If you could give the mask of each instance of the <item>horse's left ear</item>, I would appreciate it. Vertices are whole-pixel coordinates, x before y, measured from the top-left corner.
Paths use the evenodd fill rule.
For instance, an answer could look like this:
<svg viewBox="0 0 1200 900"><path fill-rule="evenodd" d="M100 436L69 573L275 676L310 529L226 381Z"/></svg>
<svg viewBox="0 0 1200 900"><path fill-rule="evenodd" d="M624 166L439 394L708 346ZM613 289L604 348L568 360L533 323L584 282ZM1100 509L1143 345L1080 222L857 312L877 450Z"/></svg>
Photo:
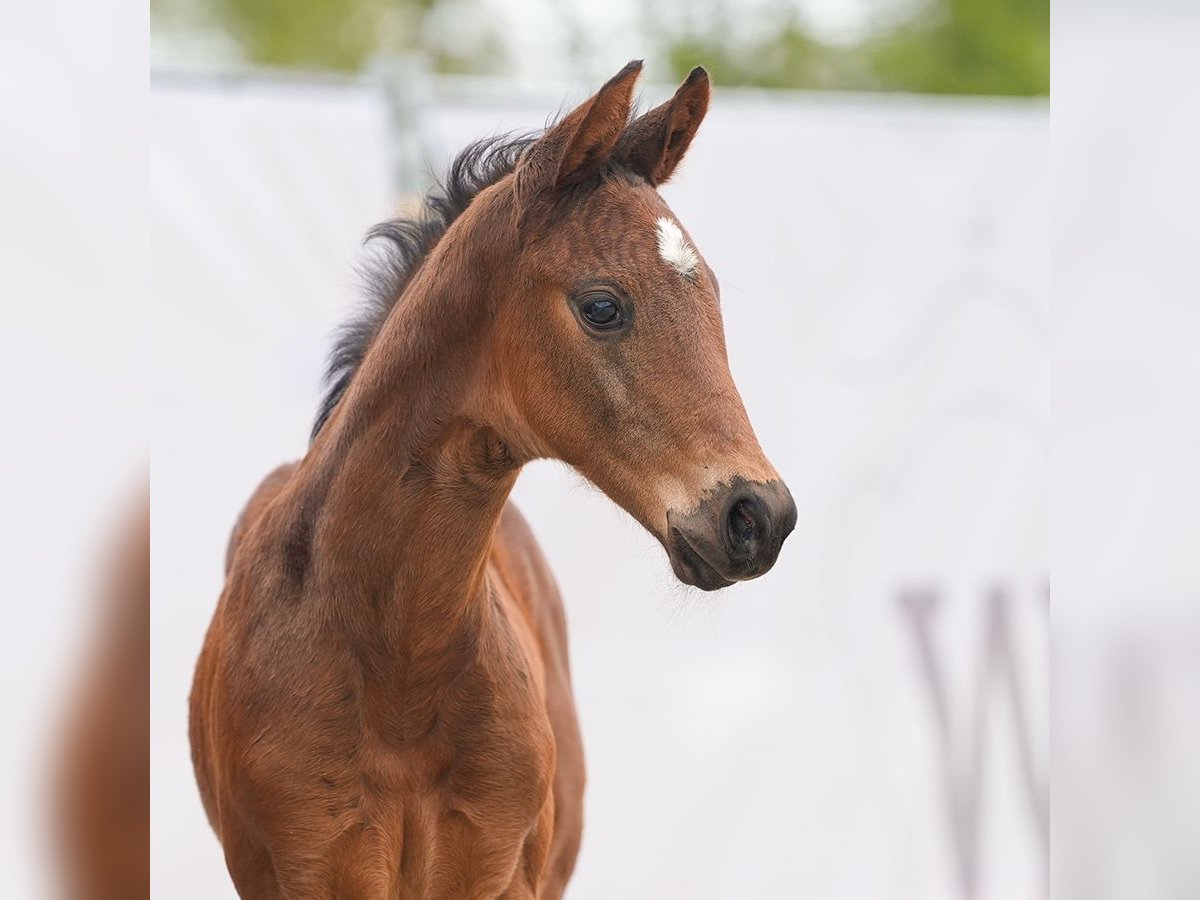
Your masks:
<svg viewBox="0 0 1200 900"><path fill-rule="evenodd" d="M641 116L628 126L618 143L614 158L631 170L645 178L654 187L668 180L686 152L708 109L711 87L707 72L701 67L695 67L679 87L671 99Z"/></svg>
<svg viewBox="0 0 1200 900"><path fill-rule="evenodd" d="M538 194L580 183L595 175L609 159L628 122L632 101L632 93L643 64L640 59L627 64L594 95L553 126L526 150L516 170L515 185L519 204L527 204Z"/></svg>

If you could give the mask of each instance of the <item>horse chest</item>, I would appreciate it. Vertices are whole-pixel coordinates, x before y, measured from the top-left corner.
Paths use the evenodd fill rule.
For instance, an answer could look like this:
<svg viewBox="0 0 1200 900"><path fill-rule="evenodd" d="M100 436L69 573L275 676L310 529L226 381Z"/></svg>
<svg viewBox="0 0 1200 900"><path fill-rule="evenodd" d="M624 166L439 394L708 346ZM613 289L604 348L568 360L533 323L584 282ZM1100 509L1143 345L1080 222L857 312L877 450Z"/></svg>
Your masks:
<svg viewBox="0 0 1200 900"><path fill-rule="evenodd" d="M495 831L525 832L536 817L549 794L554 764L554 742L544 713L540 710L522 721L485 715L446 716L422 739L398 742L374 734L364 741L357 766L359 790L366 807L402 809L413 804L433 813L424 830L437 831L448 821L466 820Z"/></svg>
<svg viewBox="0 0 1200 900"><path fill-rule="evenodd" d="M388 691L368 691L348 704L334 705L310 722L306 736L281 734L261 756L275 796L286 792L286 808L304 812L266 828L277 869L286 881L287 861L295 859L297 872L328 871L330 893L394 897L484 897L505 894L514 879L527 879L535 886L553 826L551 794L556 749L545 707L531 683L522 681L497 694L494 673L463 675L453 691L440 692L440 704L418 695L378 700ZM424 701L428 704L421 716L410 713ZM321 859L312 858L319 846Z"/></svg>

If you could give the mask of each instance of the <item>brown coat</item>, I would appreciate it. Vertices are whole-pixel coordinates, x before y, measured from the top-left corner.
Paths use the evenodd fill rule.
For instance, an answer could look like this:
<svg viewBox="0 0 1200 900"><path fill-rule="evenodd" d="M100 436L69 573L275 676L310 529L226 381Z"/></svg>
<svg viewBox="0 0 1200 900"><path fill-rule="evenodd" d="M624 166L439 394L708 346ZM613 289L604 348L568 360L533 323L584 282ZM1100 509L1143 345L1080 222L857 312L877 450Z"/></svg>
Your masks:
<svg viewBox="0 0 1200 900"><path fill-rule="evenodd" d="M710 590L766 572L795 521L795 506L758 444L728 370L715 279L655 189L679 163L708 107L709 79L697 69L670 100L630 123L631 95L641 64L634 63L497 171L474 182L457 162L445 197L433 203L442 224L398 225L404 276L341 357L354 362L326 405L307 455L269 475L247 507L231 538L226 584L199 660L191 702L191 744L201 795L240 894L252 898L559 898L573 869L582 827L583 760L570 685L562 601L529 529L507 499L523 463L544 456L567 461L589 478L660 539L679 578Z"/></svg>

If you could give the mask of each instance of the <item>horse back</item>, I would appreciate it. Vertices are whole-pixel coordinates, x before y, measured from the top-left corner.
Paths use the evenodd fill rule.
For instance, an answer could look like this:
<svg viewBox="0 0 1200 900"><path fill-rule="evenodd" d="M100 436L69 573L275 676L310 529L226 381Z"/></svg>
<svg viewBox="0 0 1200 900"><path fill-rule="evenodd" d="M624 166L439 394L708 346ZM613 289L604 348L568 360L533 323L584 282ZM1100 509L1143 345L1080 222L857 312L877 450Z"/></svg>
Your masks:
<svg viewBox="0 0 1200 900"><path fill-rule="evenodd" d="M240 514L231 533L227 546L225 560L225 574L229 575L238 546L245 534L287 482L299 463L294 461L282 464L267 475L260 484Z"/></svg>
<svg viewBox="0 0 1200 900"><path fill-rule="evenodd" d="M219 613L213 618L198 660L190 699L189 732L194 768L204 807L210 822L219 831L217 811L217 787L212 769L214 748L209 745L208 725L212 717L209 709L216 656L224 642L222 631L224 623ZM297 466L296 461L280 465L265 477L238 516L227 544L225 558L225 575L229 575L238 550L246 534L282 489Z"/></svg>

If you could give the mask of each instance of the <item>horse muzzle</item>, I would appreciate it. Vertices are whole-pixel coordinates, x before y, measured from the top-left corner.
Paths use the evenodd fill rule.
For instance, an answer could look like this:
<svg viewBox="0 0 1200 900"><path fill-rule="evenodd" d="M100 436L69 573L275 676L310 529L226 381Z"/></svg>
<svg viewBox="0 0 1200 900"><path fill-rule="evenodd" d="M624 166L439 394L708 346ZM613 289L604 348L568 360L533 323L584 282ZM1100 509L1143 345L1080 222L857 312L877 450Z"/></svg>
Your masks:
<svg viewBox="0 0 1200 900"><path fill-rule="evenodd" d="M795 527L797 516L796 506L785 484L778 480L758 484L735 478L733 483L710 491L695 510L685 513L668 512L666 546L673 571L682 582L707 591L723 588L735 582L756 578L772 568L785 540Z"/></svg>

